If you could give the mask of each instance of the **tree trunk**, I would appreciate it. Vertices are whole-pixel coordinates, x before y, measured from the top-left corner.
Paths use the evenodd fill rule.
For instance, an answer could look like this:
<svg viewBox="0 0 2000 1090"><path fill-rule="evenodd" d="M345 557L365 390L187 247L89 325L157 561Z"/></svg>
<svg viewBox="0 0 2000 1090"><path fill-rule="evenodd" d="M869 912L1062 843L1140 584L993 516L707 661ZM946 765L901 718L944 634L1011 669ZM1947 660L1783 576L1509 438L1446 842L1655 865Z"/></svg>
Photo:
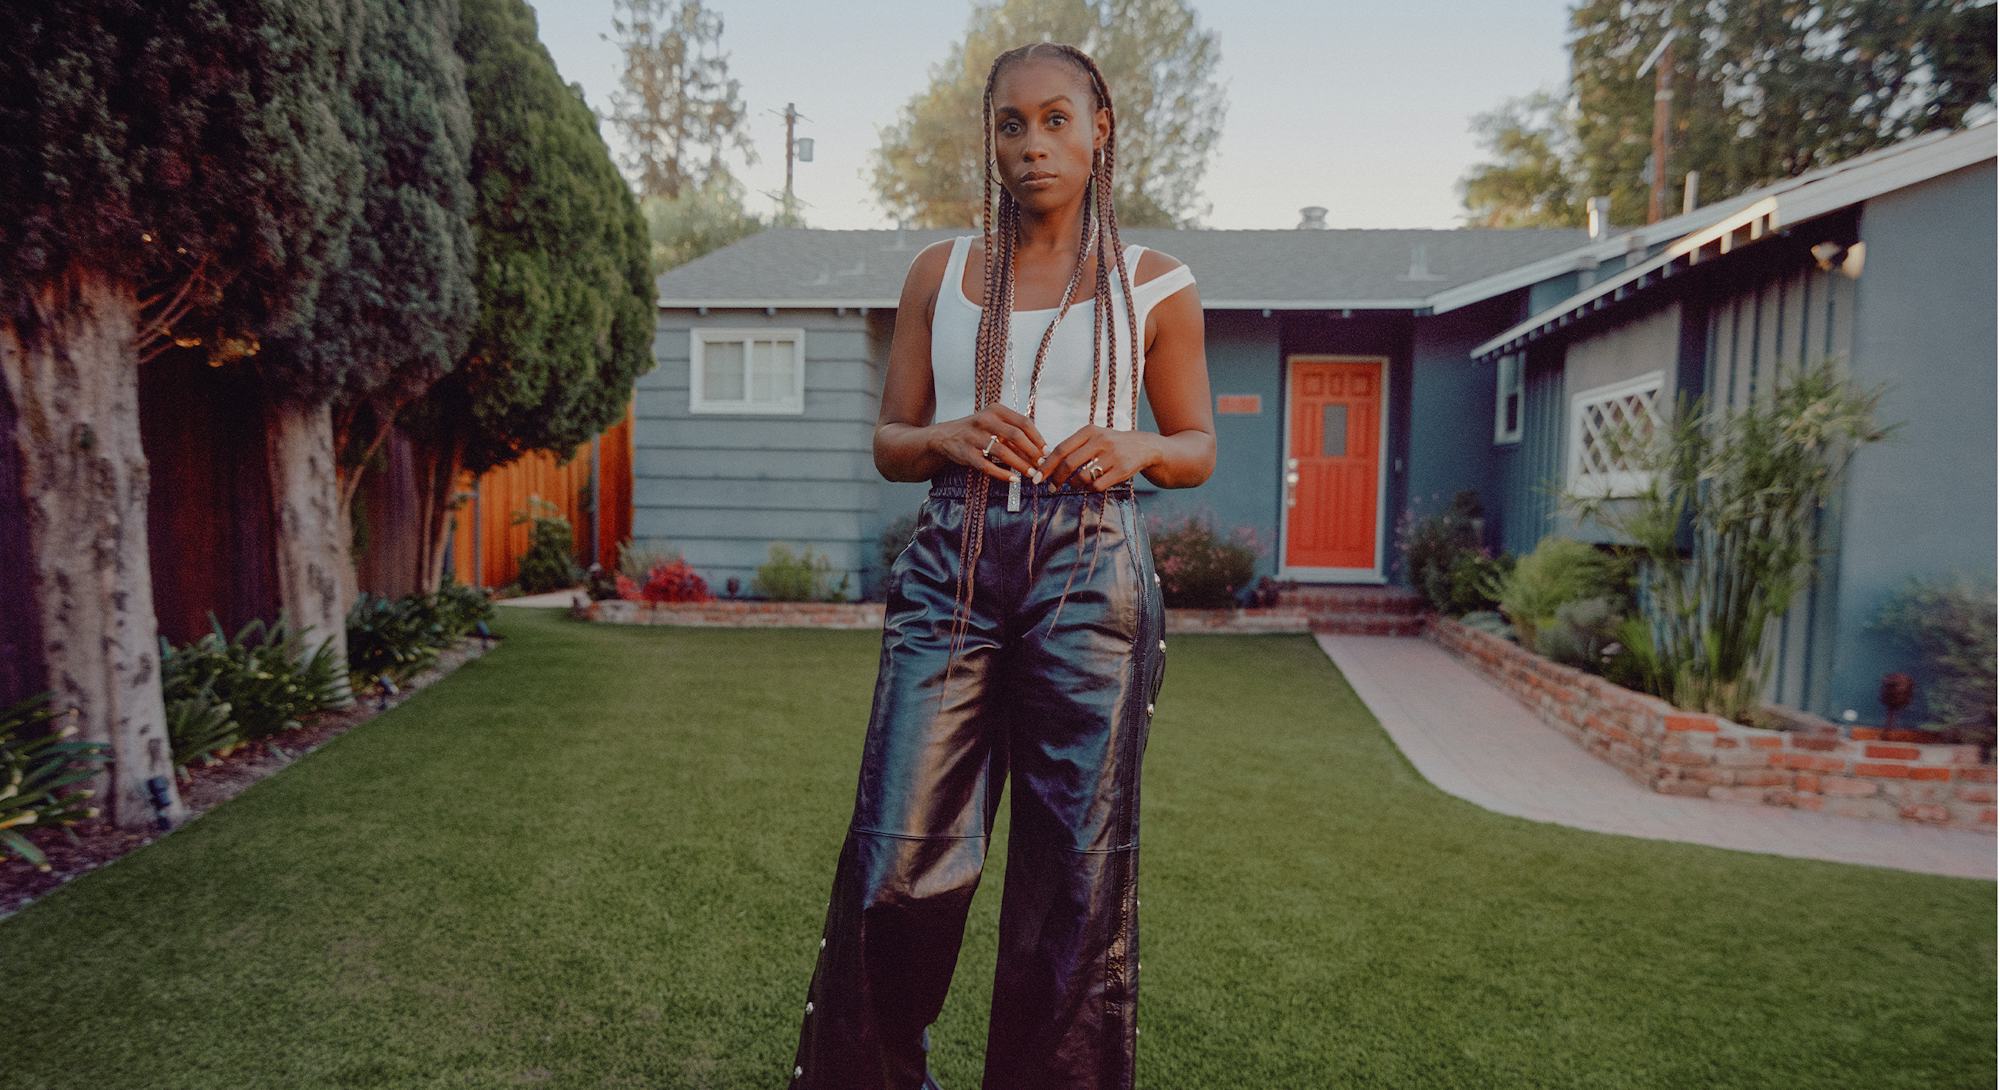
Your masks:
<svg viewBox="0 0 2000 1090"><path fill-rule="evenodd" d="M276 555L282 605L291 624L303 636L303 654L311 656L330 643L342 672L342 707L354 702L344 683L346 663L345 618L352 601L347 587L352 583L349 534L339 501L341 485L336 469L331 414L325 403L308 408L282 401L268 402L265 435L276 528Z"/></svg>
<svg viewBox="0 0 2000 1090"><path fill-rule="evenodd" d="M458 426L444 425L441 434L412 435L415 466L420 497L420 586L423 593L434 594L442 587L447 535L464 443L463 431Z"/></svg>
<svg viewBox="0 0 2000 1090"><path fill-rule="evenodd" d="M85 272L64 288L42 289L33 301L42 318L41 327L26 339L12 326L0 326L0 372L15 410L14 435L0 438L16 444L43 658L57 711L75 710L80 739L110 742L111 765L85 785L119 829L151 828L158 816L177 826L188 815L176 786L163 705L147 536L148 469L139 432L136 335L139 313L134 290ZM155 783L164 805L156 811L148 783Z"/></svg>

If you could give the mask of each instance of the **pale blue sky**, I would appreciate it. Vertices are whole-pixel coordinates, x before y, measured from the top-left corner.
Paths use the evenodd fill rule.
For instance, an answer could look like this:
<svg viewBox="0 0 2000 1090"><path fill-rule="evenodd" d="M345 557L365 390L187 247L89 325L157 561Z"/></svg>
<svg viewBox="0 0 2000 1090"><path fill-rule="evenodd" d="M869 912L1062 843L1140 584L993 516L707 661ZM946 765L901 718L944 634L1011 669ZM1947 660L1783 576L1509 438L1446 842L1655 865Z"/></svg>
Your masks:
<svg viewBox="0 0 2000 1090"><path fill-rule="evenodd" d="M1404 0L1400 3L1195 1L1198 24L1219 36L1218 77L1228 106L1201 190L1214 209L1202 225L1220 228L1291 228L1304 205L1326 205L1330 226L1450 228L1462 223L1455 181L1482 155L1468 122L1512 96L1565 84L1567 0ZM815 162L796 164L794 187L810 226L853 229L894 226L872 196L866 172L880 135L965 30L971 6L928 0L886 0L850 6L785 0L708 0L724 20L722 46L750 113L749 135L760 158L753 167L729 157L755 211L770 213L784 178L784 105L790 100L804 117L796 134L815 138ZM565 79L580 83L599 114L608 111L622 63L610 41L612 0L534 0L542 36ZM604 133L617 149L617 134L607 122Z"/></svg>

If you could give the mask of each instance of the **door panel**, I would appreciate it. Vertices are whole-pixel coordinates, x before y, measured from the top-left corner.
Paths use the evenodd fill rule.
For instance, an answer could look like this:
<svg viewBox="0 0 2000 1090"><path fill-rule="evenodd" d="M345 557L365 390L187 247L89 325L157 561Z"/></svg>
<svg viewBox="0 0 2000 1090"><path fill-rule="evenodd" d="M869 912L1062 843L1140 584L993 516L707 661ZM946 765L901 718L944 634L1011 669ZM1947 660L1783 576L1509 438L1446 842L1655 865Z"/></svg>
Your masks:
<svg viewBox="0 0 2000 1090"><path fill-rule="evenodd" d="M1291 364L1289 471L1298 474L1287 522L1284 563L1287 567L1373 570L1377 563L1382 387L1382 361L1301 361Z"/></svg>

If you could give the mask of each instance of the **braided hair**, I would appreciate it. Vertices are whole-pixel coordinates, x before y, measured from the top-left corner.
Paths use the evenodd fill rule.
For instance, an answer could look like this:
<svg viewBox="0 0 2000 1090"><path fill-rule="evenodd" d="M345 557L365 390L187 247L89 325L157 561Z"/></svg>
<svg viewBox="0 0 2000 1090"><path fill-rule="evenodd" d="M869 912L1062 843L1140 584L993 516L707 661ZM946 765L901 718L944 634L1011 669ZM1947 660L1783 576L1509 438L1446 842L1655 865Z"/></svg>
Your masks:
<svg viewBox="0 0 2000 1090"><path fill-rule="evenodd" d="M1014 262L1021 220L1020 206L1010 191L1001 186L995 211L993 95L1000 72L1017 62L1046 56L1072 64L1089 80L1096 108L1112 110L1112 98L1099 68L1087 54L1069 44L1041 41L1000 53L993 62L986 80L982 113L984 143L982 215L985 289L975 348L974 379L975 412L1000 400L1014 303ZM1090 421L1098 424L1100 358L1117 364L1117 317L1111 313L1111 277L1114 264L1123 289L1131 362L1131 428L1138 427L1139 338L1131 271L1126 266L1112 196L1117 123L1112 111L1111 125L1085 188L1081 243L1060 306L1040 342L1029 381L1025 415L1033 416L1038 382L1057 326L1071 305L1071 298L1092 250L1100 254L1096 269L1093 319ZM989 489L994 479L975 466L966 466L966 521L962 535L959 575L945 685L948 690L951 667L968 625L978 558L982 548ZM1116 379L1104 393L1103 426L1114 427ZM1031 512L1029 546L1023 563L1033 566L1039 511ZM1052 628L1076 573L1073 566L1049 623ZM1102 492L1091 510L1098 525L1102 524L1105 496ZM1081 555L1085 520L1078 518L1077 549ZM1098 550L1093 546L1086 581L1094 571ZM1039 507L1038 490L1031 495Z"/></svg>

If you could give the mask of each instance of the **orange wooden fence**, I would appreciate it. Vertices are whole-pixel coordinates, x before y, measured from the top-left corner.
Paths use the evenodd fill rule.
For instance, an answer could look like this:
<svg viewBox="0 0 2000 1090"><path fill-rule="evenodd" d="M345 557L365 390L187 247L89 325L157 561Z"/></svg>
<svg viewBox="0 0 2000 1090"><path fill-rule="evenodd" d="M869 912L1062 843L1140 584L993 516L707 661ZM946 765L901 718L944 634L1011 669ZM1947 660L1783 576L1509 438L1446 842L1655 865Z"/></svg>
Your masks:
<svg viewBox="0 0 2000 1090"><path fill-rule="evenodd" d="M582 566L591 563L593 442L596 448L596 491L597 561L609 569L616 566L619 542L630 537L632 516L632 403L628 403L625 417L593 441L580 444L566 464L558 465L554 454L533 453L485 473L475 481L470 473L461 474L460 491L473 493L452 515L451 568L458 583L499 588L513 581L530 542L531 523L513 523L516 515L535 515L534 495L550 502L573 527L576 557Z"/></svg>

